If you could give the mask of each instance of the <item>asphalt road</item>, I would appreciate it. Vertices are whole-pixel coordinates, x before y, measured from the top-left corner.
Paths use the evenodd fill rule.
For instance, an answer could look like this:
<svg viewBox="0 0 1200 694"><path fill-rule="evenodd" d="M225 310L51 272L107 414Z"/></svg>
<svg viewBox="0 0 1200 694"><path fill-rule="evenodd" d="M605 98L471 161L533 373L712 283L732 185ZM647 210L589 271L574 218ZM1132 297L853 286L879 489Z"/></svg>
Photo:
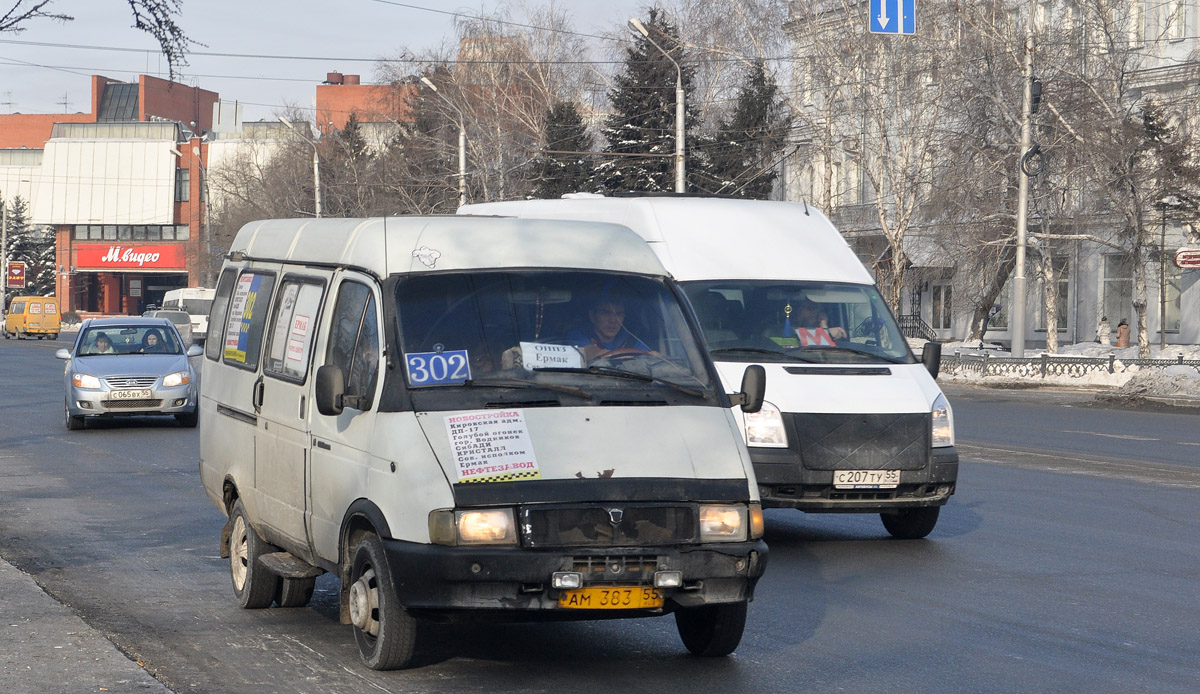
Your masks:
<svg viewBox="0 0 1200 694"><path fill-rule="evenodd" d="M731 658L709 660L687 656L670 618L557 624L432 626L418 668L382 674L361 666L349 627L336 621L336 582L324 576L309 608L248 611L237 608L217 546L223 517L204 495L197 476L197 433L168 421L129 420L68 432L62 424L61 367L49 342L0 342L0 552L175 692L559 692L583 688L654 693L684 687L693 692L897 691L902 692L1192 692L1200 676L1195 644L1200 616L1200 502L1200 418L1088 407L1087 396L990 393L951 389L963 460L959 488L929 540L889 540L877 517L768 511L767 537L772 554L740 648Z"/></svg>

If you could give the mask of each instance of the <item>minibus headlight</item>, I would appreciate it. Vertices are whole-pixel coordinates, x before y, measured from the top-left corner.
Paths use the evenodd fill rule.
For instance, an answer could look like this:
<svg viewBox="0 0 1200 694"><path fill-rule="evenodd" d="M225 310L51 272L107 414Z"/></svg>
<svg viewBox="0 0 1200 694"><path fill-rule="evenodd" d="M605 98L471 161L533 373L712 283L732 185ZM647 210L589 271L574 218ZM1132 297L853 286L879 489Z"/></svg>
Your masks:
<svg viewBox="0 0 1200 694"><path fill-rule="evenodd" d="M931 427L932 429L932 447L945 447L954 445L954 440L952 414L948 401L942 393L933 402Z"/></svg>
<svg viewBox="0 0 1200 694"><path fill-rule="evenodd" d="M737 541L742 541L746 539L748 523L747 522L748 510L746 506L729 504L722 505L710 504L700 505L700 538L702 542Z"/></svg>
<svg viewBox="0 0 1200 694"><path fill-rule="evenodd" d="M750 446L786 448L788 444L782 416L780 410L771 403L764 401L760 411L753 413L745 413L745 429L746 443Z"/></svg>
<svg viewBox="0 0 1200 694"><path fill-rule="evenodd" d="M509 545L516 544L517 540L513 513L511 509L487 509L483 510L461 510L455 512L458 543L465 545Z"/></svg>
<svg viewBox="0 0 1200 694"><path fill-rule="evenodd" d="M75 373L72 377L72 382L75 387L91 389L99 389L101 386L99 379L97 377L87 374Z"/></svg>
<svg viewBox="0 0 1200 694"><path fill-rule="evenodd" d="M190 376L187 371L182 371L169 374L163 378L163 387L172 387L187 384L190 382Z"/></svg>

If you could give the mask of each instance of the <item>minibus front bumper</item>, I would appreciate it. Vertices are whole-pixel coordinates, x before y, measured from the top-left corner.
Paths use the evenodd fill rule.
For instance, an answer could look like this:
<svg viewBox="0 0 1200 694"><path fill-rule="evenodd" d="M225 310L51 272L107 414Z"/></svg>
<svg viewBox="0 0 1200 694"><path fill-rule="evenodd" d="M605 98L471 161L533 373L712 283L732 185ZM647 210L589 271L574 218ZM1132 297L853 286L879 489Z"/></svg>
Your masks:
<svg viewBox="0 0 1200 694"><path fill-rule="evenodd" d="M653 587L655 572L680 572L682 586L662 589L663 607L640 610L602 610L612 617L671 612L677 608L752 600L754 587L766 568L767 548L763 541L643 548L570 549L536 550L514 547L472 547L429 545L396 540L384 541L398 599L407 609L432 611L477 610L508 611L513 618L595 619L599 610L568 609L558 606L561 590L552 586L552 576L557 572L580 572L584 587Z"/></svg>

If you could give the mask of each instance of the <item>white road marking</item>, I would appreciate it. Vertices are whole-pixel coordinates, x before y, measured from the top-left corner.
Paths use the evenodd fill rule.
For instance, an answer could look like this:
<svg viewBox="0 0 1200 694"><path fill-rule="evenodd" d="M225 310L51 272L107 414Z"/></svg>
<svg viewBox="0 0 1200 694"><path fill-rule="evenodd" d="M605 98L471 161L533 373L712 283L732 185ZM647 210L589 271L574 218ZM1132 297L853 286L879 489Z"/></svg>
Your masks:
<svg viewBox="0 0 1200 694"><path fill-rule="evenodd" d="M1074 430L1063 430L1063 433L1075 433L1119 439L1141 441L1157 441L1161 439L1153 437L1146 437L1131 435L1122 435L1101 433L1099 432Z"/></svg>

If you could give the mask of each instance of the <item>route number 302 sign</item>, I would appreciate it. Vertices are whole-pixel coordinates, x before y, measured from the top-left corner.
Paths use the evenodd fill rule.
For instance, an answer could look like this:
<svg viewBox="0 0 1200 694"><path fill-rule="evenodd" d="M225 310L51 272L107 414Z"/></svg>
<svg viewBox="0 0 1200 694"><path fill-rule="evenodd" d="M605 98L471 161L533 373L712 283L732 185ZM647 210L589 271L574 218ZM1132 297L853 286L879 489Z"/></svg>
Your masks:
<svg viewBox="0 0 1200 694"><path fill-rule="evenodd" d="M470 372L468 354L466 350L456 350L452 351L416 353L407 353L405 357L409 382L413 386L448 385L459 385L470 379Z"/></svg>

